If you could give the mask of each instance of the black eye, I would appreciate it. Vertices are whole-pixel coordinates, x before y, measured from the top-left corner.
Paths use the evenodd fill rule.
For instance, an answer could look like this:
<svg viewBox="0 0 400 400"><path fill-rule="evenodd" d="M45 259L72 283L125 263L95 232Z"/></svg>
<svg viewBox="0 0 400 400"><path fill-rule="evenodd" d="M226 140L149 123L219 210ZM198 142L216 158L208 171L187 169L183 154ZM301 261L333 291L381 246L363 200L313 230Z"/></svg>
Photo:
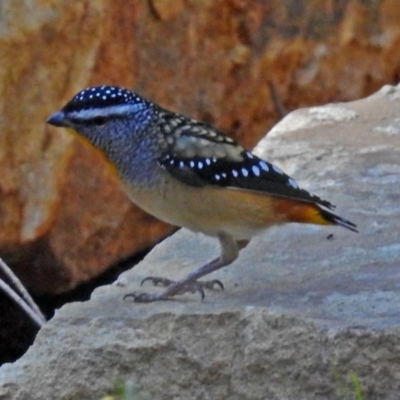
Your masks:
<svg viewBox="0 0 400 400"><path fill-rule="evenodd" d="M103 125L107 122L107 118L106 117L98 116L96 117L95 117L90 120L90 124L93 125Z"/></svg>

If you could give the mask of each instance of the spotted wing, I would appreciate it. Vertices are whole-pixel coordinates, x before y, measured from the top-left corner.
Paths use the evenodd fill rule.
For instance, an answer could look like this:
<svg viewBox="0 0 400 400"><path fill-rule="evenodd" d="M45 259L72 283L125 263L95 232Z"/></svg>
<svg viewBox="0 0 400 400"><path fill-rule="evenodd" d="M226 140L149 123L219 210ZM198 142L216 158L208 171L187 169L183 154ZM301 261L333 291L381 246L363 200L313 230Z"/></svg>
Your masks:
<svg viewBox="0 0 400 400"><path fill-rule="evenodd" d="M305 201L319 204L328 208L335 208L332 204L298 187L297 183L280 169L267 161L261 159L237 144L229 137L205 124L191 120L186 120L182 116L182 121L174 126L168 133L171 137L167 150L158 160L160 166L169 172L172 176L188 185L200 187L210 185L262 192L277 196Z"/></svg>

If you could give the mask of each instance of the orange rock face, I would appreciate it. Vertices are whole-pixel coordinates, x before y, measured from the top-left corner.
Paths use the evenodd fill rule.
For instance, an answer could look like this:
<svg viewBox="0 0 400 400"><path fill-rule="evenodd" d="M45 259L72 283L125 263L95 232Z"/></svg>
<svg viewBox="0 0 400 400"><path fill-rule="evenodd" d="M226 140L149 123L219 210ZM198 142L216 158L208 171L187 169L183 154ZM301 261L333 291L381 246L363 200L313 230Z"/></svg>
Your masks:
<svg viewBox="0 0 400 400"><path fill-rule="evenodd" d="M166 107L212 123L251 147L283 113L302 106L359 98L370 94L384 84L398 82L400 61L400 13L397 0L297 2L290 1L234 0L211 1L207 0L135 0L91 1L35 0L28 3L5 0L0 7L0 94L0 254L16 271L32 289L42 293L55 293L67 290L98 274L122 258L149 245L170 229L145 215L129 202L118 186L118 181L102 158L68 133L45 126L44 121L50 113L60 108L74 93L88 85L107 83L133 88L142 95Z"/></svg>

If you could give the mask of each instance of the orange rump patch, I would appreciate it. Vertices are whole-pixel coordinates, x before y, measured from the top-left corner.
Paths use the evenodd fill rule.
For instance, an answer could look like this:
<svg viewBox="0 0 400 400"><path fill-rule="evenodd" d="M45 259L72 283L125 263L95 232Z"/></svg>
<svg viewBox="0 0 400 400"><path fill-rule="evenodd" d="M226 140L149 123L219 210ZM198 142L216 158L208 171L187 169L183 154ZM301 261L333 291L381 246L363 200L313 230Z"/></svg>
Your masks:
<svg viewBox="0 0 400 400"><path fill-rule="evenodd" d="M321 225L331 225L332 223L324 218L321 214L318 206L313 204L306 203L300 202L293 200L284 199L280 198L275 198L274 204L276 212L285 215L288 221L295 222L305 223L309 223Z"/></svg>

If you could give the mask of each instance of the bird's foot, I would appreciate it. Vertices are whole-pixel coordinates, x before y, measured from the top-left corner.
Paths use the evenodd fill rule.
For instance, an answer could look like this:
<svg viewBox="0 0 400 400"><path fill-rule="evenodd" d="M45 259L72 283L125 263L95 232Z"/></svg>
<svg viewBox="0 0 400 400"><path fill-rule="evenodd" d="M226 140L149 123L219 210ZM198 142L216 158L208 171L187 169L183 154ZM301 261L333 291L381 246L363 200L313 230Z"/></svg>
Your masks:
<svg viewBox="0 0 400 400"><path fill-rule="evenodd" d="M188 293L200 293L202 300L204 299L205 295L204 289L214 289L215 286L219 286L223 291L224 287L221 281L217 280L187 282L189 283L177 282L166 278L156 277L148 277L141 281L141 285L147 281L151 281L155 287L159 284L167 288L164 292L158 294L140 293L130 293L124 296L124 298L133 297L135 302L151 302L171 299L172 296Z"/></svg>
<svg viewBox="0 0 400 400"><path fill-rule="evenodd" d="M166 296L162 293L158 294L143 293L139 293L133 292L134 293L129 293L124 296L123 299L125 299L129 297L133 298L135 302L146 303L165 300L170 300L171 298L170 296Z"/></svg>
<svg viewBox="0 0 400 400"><path fill-rule="evenodd" d="M196 281L183 285L181 289L175 294L181 294L189 292L194 293L198 292L200 288L203 289L214 289L215 286L219 286L223 291L224 289L223 283L219 280L212 280L208 281ZM147 281L151 281L155 287L159 285L157 284L161 284L161 286L166 287L177 284L177 282L166 278L158 277L154 277L150 276L142 280L141 286Z"/></svg>

